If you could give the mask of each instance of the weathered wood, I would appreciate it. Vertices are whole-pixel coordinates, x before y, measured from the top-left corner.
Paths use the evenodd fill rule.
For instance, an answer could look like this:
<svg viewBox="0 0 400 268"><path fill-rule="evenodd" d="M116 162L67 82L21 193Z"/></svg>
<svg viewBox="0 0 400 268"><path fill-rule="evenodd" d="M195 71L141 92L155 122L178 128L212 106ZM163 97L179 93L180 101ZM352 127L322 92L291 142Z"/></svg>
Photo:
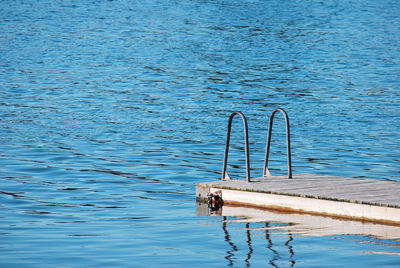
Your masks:
<svg viewBox="0 0 400 268"><path fill-rule="evenodd" d="M228 203L242 204L296 211L316 213L361 219L367 219L377 221L383 221L400 224L400 182L385 180L372 180L352 178L343 178L325 175L307 174L293 175L293 179L287 179L286 176L273 176L251 179L250 183L243 180L216 181L197 184L197 198L206 198L207 192L218 191L222 192L222 199Z"/></svg>

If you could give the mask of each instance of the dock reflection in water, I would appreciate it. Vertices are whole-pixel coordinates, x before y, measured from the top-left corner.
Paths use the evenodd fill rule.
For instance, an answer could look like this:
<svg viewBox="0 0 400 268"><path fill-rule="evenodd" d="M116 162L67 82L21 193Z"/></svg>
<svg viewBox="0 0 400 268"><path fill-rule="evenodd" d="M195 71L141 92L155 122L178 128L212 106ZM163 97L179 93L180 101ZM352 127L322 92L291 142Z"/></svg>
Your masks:
<svg viewBox="0 0 400 268"><path fill-rule="evenodd" d="M400 241L400 226L385 225L367 222L347 220L336 218L297 213L289 213L278 211L257 208L225 205L219 208L209 208L207 203L197 202L196 213L197 216L211 216L222 217L222 228L225 240L229 246L225 258L228 262L227 266L236 266L240 255L240 250L238 245L233 242L235 238L232 234L232 229L235 233L239 230L244 232L246 239L247 247L247 251L243 258L244 265L247 267L251 265L251 259L254 252L260 250L253 247L253 237L265 239L265 248L269 251L265 253L268 258L268 264L274 267L293 267L296 263L296 249L293 244L296 237L309 237L349 235L370 237L377 240L389 240ZM367 251L363 254L373 254L400 255L396 252L384 251L375 252ZM274 241L273 234L278 234L279 241ZM368 243L373 243L380 244L380 242L373 242L369 241ZM287 239L281 239L286 235ZM361 243L367 243L364 241L358 241Z"/></svg>

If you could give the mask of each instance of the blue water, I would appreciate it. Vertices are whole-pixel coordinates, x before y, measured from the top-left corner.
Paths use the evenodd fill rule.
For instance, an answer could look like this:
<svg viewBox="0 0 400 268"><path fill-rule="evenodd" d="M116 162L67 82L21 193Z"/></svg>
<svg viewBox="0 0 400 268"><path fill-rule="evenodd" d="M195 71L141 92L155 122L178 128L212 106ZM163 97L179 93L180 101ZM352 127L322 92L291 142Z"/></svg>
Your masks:
<svg viewBox="0 0 400 268"><path fill-rule="evenodd" d="M245 223L228 224L229 236L224 230L223 217L196 217L195 183L220 178L227 120L230 113L237 110L244 112L249 122L250 150L253 177L261 175L268 117L274 108L283 107L291 119L293 171L375 179L400 180L400 6L397 0L310 1L298 0L215 0L74 1L2 0L0 7L0 267L91 267L106 266L151 267L201 266L306 267L395 267L400 265L400 240L379 240L369 236L340 235L318 237L272 232L269 240L262 234L247 236ZM282 118L276 117L270 166L273 175L286 174L286 162ZM233 178L244 177L240 121L234 124L229 171ZM394 254L371 254L375 251Z"/></svg>

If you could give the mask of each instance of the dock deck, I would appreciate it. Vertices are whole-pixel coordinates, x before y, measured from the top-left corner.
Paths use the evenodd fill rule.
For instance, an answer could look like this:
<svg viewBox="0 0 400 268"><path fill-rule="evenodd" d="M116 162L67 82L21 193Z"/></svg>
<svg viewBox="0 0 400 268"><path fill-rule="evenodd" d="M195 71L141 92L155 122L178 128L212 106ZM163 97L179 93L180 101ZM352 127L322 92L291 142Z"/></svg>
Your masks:
<svg viewBox="0 0 400 268"><path fill-rule="evenodd" d="M285 176L271 176L251 179L251 183L244 180L223 180L196 184L196 198L206 200L209 193L220 196L225 204L233 204L276 209L280 210L325 215L362 220L381 222L400 225L400 182L395 181L346 178L325 175L307 174L298 174L289 179Z"/></svg>

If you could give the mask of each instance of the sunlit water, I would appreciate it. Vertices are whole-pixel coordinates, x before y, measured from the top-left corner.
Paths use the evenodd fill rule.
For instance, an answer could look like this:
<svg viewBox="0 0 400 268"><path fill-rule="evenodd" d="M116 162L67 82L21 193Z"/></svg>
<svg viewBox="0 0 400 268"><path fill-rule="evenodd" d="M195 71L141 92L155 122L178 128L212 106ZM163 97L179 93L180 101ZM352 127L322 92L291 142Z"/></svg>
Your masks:
<svg viewBox="0 0 400 268"><path fill-rule="evenodd" d="M0 3L0 267L89 266L169 267L182 266L326 267L395 267L400 265L400 241L395 239L380 239L366 235L305 236L289 232L284 223L270 222L244 222L229 218L196 216L195 183L220 178L227 120L231 111L241 110L249 120L250 150L253 176L261 175L268 117L274 108L285 107L291 120L293 171L375 179L400 180L400 6L397 0L281 1L185 1L6 1ZM273 174L284 174L286 163L282 119L277 117L272 148L271 170ZM244 177L240 121L234 124L229 170L232 177ZM283 225L282 229L265 232L265 226ZM261 226L263 230L249 231Z"/></svg>

